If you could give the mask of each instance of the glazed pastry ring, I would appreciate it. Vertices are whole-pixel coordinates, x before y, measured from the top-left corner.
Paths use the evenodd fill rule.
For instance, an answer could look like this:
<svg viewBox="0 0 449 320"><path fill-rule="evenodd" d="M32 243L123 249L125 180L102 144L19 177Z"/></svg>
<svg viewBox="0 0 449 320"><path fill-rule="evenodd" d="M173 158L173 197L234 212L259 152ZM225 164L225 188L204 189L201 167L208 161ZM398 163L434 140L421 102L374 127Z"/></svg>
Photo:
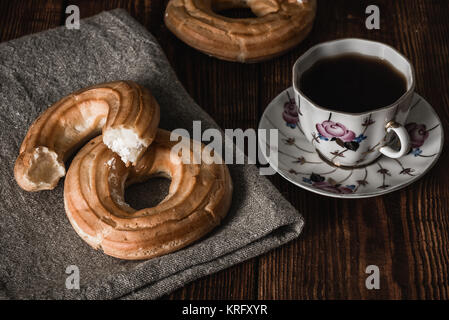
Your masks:
<svg viewBox="0 0 449 320"><path fill-rule="evenodd" d="M44 111L34 122L30 127L20 147L20 153L16 161L14 171L15 178L20 187L28 191L33 191L53 189L57 184L60 178L65 175L65 168L64 163L70 155L87 141L102 132L103 140L113 151L118 153L125 164L135 163L154 139L160 119L160 111L158 103L147 89L131 81L119 81L96 85L80 90L63 98Z"/></svg>
<svg viewBox="0 0 449 320"><path fill-rule="evenodd" d="M311 31L316 12L316 0L171 0L166 7L165 22L167 26L176 36L189 45L205 53L224 60L244 62L255 62L265 60L279 55L289 50L301 42ZM230 18L217 14L220 10L249 7L257 18Z"/></svg>
<svg viewBox="0 0 449 320"><path fill-rule="evenodd" d="M76 232L91 246L117 258L133 260L151 258L175 251L199 239L216 227L225 216L230 206L232 195L232 182L227 166L223 164L185 164L171 160L170 153L176 142L170 141L170 132L158 129L156 138L135 166L127 167L119 160L118 156L105 146L99 137L92 140L78 152L71 164L65 179L64 192L64 199L67 216ZM144 181L152 177L161 175L171 177L171 182L168 196L157 206L136 211L127 204L124 199L125 186Z"/></svg>

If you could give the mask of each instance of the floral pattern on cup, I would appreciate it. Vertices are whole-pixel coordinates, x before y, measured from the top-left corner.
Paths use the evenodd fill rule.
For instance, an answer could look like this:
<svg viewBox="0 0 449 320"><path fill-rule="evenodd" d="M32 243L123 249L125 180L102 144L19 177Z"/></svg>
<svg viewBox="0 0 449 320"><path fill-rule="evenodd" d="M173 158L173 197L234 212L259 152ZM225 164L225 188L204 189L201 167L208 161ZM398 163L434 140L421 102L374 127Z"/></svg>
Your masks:
<svg viewBox="0 0 449 320"><path fill-rule="evenodd" d="M332 147L338 147L343 141L332 138L319 138L319 134L315 127L318 122L312 123L312 142L306 137L300 122L296 125L297 130L290 130L285 127L285 120L283 116L284 106L290 97L287 90L269 105L263 116L259 128L277 128L280 134L279 143L276 147L279 152L279 158L275 166L275 170L288 180L299 186L319 194L341 198L355 198L373 196L389 192L404 186L424 174L435 161L440 153L442 129L439 120L432 111L431 106L419 96L415 96L412 110L405 125L410 131L413 140L417 133L416 143L421 144L420 148L416 148L407 155L397 159L381 157L363 167L350 170L345 170L331 166L320 158L313 148L317 143L328 144ZM352 142L359 142L364 154L370 154L383 143L383 138L378 144L368 144L366 140L371 134L369 128L380 120L384 123L384 119L375 118L374 114L370 114L360 120L361 131L354 130L355 134L359 134ZM337 122L331 113L326 115L319 121L320 125L324 120ZM338 148L338 157L344 156L349 150ZM304 116L298 107L299 120L303 121ZM341 122L347 128L354 129L354 127L348 127L346 121ZM421 161L415 161L419 157Z"/></svg>
<svg viewBox="0 0 449 320"><path fill-rule="evenodd" d="M342 123L331 121L330 119L315 125L318 132L318 138L325 141L334 141L340 146L349 150L356 151L359 147L360 143L368 137L364 135L365 131L361 134L357 136L354 132L348 129ZM371 125L373 122L367 125L367 126Z"/></svg>
<svg viewBox="0 0 449 320"><path fill-rule="evenodd" d="M413 149L418 148L422 146L429 136L429 132L428 132L425 124L419 124L412 122L414 123L408 123L405 127L410 137L411 146Z"/></svg>
<svg viewBox="0 0 449 320"><path fill-rule="evenodd" d="M329 140L330 139L337 138L344 142L349 142L355 139L356 135L353 131L349 130L341 123L327 120L320 124L316 124L316 128L320 136Z"/></svg>
<svg viewBox="0 0 449 320"><path fill-rule="evenodd" d="M428 139L429 135L429 131L433 129L427 130L426 124L418 124L414 122L412 122L407 124L406 123L405 127L409 135L411 144L411 148L410 153L414 155L416 157L421 156L422 152L421 148L426 140Z"/></svg>

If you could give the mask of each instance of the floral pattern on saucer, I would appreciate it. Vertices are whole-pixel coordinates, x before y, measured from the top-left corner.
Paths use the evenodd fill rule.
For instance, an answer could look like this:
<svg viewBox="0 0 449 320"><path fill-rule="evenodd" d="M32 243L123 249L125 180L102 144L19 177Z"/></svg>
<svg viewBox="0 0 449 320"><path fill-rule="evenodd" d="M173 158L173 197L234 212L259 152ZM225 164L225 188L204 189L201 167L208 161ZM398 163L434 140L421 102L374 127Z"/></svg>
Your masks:
<svg viewBox="0 0 449 320"><path fill-rule="evenodd" d="M350 170L334 167L322 161L311 144L306 139L299 124L300 111L291 98L293 94L292 87L283 92L272 101L265 111L259 124L259 129L278 129L278 162L274 169L282 176L291 182L310 191L331 197L348 198L359 198L370 197L392 192L408 185L422 176L430 169L437 160L442 148L443 133L441 123L433 108L421 97L416 93L413 99L411 110L405 126L411 138L412 149L408 154L399 159L393 159L382 156L375 162L365 167ZM348 150L357 146L364 140L366 130L373 122L370 116L365 119L362 125L365 129L362 133L357 134L343 124L332 121L330 113L329 119L316 125L317 132L313 134L316 142L334 142ZM275 152L275 146L261 146L264 156L267 148Z"/></svg>
<svg viewBox="0 0 449 320"><path fill-rule="evenodd" d="M294 129L298 125L299 121L299 114L298 109L294 100L290 96L288 92L287 91L287 96L288 100L284 104L284 110L282 116L286 123L286 125Z"/></svg>

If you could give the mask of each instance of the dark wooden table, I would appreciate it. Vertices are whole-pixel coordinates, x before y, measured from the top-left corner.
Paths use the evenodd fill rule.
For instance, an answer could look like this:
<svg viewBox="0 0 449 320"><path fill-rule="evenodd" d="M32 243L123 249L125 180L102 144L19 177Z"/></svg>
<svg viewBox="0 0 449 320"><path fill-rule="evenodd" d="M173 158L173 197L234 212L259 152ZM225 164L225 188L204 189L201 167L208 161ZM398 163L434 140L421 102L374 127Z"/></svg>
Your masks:
<svg viewBox="0 0 449 320"><path fill-rule="evenodd" d="M380 197L357 200L341 200L328 198L308 192L289 183L277 175L270 178L280 191L305 216L306 226L300 238L264 255L194 282L166 297L170 299L416 299L449 299L449 188L448 169L449 155L446 141L444 152L436 166L422 179L405 189ZM264 63L246 65L220 61L202 54L181 42L168 31L163 22L163 15L167 1L149 0L75 0L23 1L0 0L0 42L65 24L65 8L71 3L79 6L82 18L116 7L125 8L157 37L182 83L198 104L208 111L223 128L257 128L259 118L269 102L291 83L291 69L295 60L312 45L328 40L345 37L360 37L388 43L403 52L414 64L417 76L417 91L432 104L442 119L447 142L449 129L449 6L448 0L369 0L319 1L318 13L314 28L307 40L286 55ZM367 30L365 26L365 9L371 3L380 7L381 21L380 30ZM367 290L365 286L365 267L372 264L380 266L380 290Z"/></svg>

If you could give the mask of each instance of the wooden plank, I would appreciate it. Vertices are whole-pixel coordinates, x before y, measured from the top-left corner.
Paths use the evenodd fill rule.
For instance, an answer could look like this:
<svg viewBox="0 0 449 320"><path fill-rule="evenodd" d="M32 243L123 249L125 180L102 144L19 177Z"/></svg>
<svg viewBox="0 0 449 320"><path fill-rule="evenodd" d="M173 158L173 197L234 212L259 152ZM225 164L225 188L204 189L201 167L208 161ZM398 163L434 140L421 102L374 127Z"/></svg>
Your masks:
<svg viewBox="0 0 449 320"><path fill-rule="evenodd" d="M0 42L5 41L29 34L41 31L58 26L62 23L62 0L51 0L47 1L31 0L25 0L21 1L0 1Z"/></svg>
<svg viewBox="0 0 449 320"><path fill-rule="evenodd" d="M340 200L326 198L295 187L276 175L270 178L278 188L305 217L306 226L300 238L259 258L254 259L194 282L163 298L168 299L379 299L449 298L449 214L449 180L446 170L449 154L444 151L441 159L425 178L402 190L382 197L358 200ZM220 61L206 56L182 43L168 31L163 22L163 14L167 1L133 0L92 1L78 0L69 2L80 6L81 18L121 6L150 30L160 42L179 78L193 98L224 128L257 128L259 118L270 101L291 83L291 68L297 57L314 44L342 37L361 37L385 42L397 48L407 56L415 66L417 77L417 92L424 96L435 108L443 122L448 142L449 106L449 25L447 21L449 10L446 1L390 0L367 1L351 0L328 2L321 0L314 29L308 39L288 54L264 63L247 65ZM65 21L64 11L67 1L27 1L0 1L0 40L4 41L59 25ZM365 7L376 3L381 9L381 30L368 31L365 27ZM381 290L366 290L365 285L365 267L370 264L379 265L381 272Z"/></svg>
<svg viewBox="0 0 449 320"><path fill-rule="evenodd" d="M449 260L447 249L448 242L448 221L447 208L449 200L447 187L449 180L444 168L449 156L444 153L437 166L420 181L401 191L381 197L351 201L330 199L295 188L277 176L271 180L305 216L307 226L300 239L259 258L259 284L258 299L354 299L447 298L449 290L448 276ZM448 114L448 92L438 88L447 88L449 65L446 58L449 46L449 29L446 21L449 7L443 1L348 1L330 6L320 0L318 15L313 32L303 44L283 57L261 65L262 83L260 92L262 104L260 114L272 98L291 83L291 68L295 60L310 46L323 41L344 37L358 37L372 39L388 43L402 51L415 65L417 77L417 91L432 103L447 128ZM381 30L369 31L364 27L365 9L368 4L378 4L381 12ZM371 264L379 265L381 272L381 290L366 290L364 282L366 278L365 267Z"/></svg>

